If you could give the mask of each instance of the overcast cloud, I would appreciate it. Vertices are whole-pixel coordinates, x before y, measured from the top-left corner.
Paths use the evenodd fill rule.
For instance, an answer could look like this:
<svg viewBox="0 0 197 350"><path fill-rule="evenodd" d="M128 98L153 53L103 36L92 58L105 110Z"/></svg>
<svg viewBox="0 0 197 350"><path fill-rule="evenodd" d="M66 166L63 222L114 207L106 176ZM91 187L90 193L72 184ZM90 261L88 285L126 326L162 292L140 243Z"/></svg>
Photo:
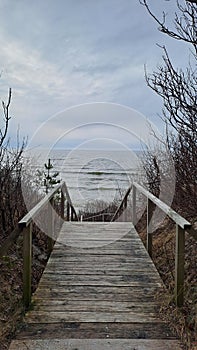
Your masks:
<svg viewBox="0 0 197 350"><path fill-rule="evenodd" d="M29 140L43 122L55 114L73 106L86 103L101 102L108 102L125 105L135 109L144 115L161 129L161 122L157 115L161 109L161 101L146 85L144 78L144 63L150 72L161 62L161 51L155 43L166 44L177 65L184 64L185 56L182 45L176 43L176 48L173 40L167 38L157 31L157 26L137 0L38 0L33 1L27 0L0 0L0 20L1 24L0 39L1 54L0 59L0 68L2 72L0 82L0 99L6 99L7 89L11 86L13 93L11 110L12 120L10 129L11 135L20 124L21 135L28 135ZM162 14L163 9L167 12L169 19L174 11L175 1L157 0L159 1L151 1L152 7L157 14ZM103 119L91 114L90 119L92 123L99 122ZM84 122L79 114L77 125ZM65 125L55 125L64 132ZM85 130L82 137L80 130L79 137L85 140ZM73 145L68 139L67 147ZM88 128L87 135L91 132ZM92 131L92 135L96 134Z"/></svg>

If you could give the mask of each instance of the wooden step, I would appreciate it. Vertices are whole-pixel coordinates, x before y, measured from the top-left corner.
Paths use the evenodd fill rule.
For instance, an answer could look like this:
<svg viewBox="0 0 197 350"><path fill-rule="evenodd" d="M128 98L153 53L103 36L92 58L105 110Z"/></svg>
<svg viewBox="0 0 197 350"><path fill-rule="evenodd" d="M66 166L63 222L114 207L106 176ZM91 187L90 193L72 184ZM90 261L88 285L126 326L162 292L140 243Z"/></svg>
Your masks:
<svg viewBox="0 0 197 350"><path fill-rule="evenodd" d="M141 339L82 339L46 339L44 340L19 340L13 341L10 347L10 350L47 350L95 350L157 350L181 350L179 343L175 340Z"/></svg>
<svg viewBox="0 0 197 350"><path fill-rule="evenodd" d="M160 305L156 297L157 293L163 293L164 289L162 281L135 229L131 223L115 223L111 225L103 223L78 223L72 224L65 222L60 233L60 241L56 243L38 287L32 299L32 306L25 316L21 329L10 346L10 350L44 350L48 349L89 350L159 350L180 350L179 343L167 324L160 319L159 313ZM92 241L93 236L104 245L99 247L86 248ZM124 237L109 244L104 244L110 236L117 238L125 233ZM64 244L61 242L79 243L83 245L75 248Z"/></svg>

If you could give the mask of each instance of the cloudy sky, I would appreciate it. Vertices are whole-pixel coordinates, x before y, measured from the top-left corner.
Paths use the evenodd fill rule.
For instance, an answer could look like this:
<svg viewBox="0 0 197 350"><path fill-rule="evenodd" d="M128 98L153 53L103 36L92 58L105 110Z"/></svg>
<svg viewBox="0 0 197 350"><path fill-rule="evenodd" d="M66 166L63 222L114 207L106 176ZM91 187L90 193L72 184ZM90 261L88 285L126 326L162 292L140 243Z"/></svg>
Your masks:
<svg viewBox="0 0 197 350"><path fill-rule="evenodd" d="M144 77L144 67L145 63L150 73L161 61L161 51L155 43L165 44L177 65L183 64L186 57L181 43L175 43L158 32L156 23L152 20L138 0L16 0L0 0L0 50L0 98L6 100L8 87L11 87L13 92L11 110L10 134L13 134L19 124L21 135L28 136L30 140L43 123L47 124L48 119L76 105L99 102L106 102L123 105L135 109L155 124L161 130L163 125L157 115L161 109L161 101L146 85ZM101 124L109 122L90 107L88 119L89 127L80 129L80 138L84 140L89 139L91 132L96 138L102 131ZM59 128L63 134L70 127L74 128L88 122L76 108L75 122L70 124L71 118L67 112L63 119L55 117L53 121L55 129ZM174 11L175 0L155 0L150 2L151 7L156 14L161 16L164 9L168 15L169 21ZM75 133L64 143L68 147L73 146L79 134ZM128 116L128 129L138 116L133 119ZM47 138L48 129L45 128L45 143ZM93 132L100 122L98 132ZM121 125L121 114L119 114L119 125ZM112 114L108 121L113 122Z"/></svg>

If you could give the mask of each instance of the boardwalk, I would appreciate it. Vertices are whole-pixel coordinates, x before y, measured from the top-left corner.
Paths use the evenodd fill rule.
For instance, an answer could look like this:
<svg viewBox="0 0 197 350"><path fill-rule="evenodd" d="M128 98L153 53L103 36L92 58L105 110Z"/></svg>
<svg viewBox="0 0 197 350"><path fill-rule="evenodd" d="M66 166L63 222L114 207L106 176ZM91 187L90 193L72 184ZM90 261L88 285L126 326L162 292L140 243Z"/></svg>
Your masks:
<svg viewBox="0 0 197 350"><path fill-rule="evenodd" d="M63 226L37 290L33 297L33 305L30 311L26 314L23 327L11 345L9 350L36 350L55 349L102 350L107 349L121 350L147 350L180 349L178 342L172 335L168 327L159 317L158 311L159 307L154 295L162 288L162 282L152 262L132 224L123 222L103 223L99 222L95 223L65 222Z"/></svg>

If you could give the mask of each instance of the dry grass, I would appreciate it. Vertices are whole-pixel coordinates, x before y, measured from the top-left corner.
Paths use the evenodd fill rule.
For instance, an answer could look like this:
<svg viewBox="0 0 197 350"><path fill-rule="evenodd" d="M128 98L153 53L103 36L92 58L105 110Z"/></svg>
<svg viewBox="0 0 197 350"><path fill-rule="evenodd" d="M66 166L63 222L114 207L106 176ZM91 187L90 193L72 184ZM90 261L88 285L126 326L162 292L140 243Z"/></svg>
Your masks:
<svg viewBox="0 0 197 350"><path fill-rule="evenodd" d="M22 241L20 237L9 251L6 256L0 258L0 267L1 271L0 278L0 350L8 350L10 342L14 336L16 330L20 325L24 312L22 301L22 273L23 269L22 248ZM46 237L41 233L37 233L33 241L33 247L32 286L32 292L36 289L37 285L47 261L47 250Z"/></svg>

